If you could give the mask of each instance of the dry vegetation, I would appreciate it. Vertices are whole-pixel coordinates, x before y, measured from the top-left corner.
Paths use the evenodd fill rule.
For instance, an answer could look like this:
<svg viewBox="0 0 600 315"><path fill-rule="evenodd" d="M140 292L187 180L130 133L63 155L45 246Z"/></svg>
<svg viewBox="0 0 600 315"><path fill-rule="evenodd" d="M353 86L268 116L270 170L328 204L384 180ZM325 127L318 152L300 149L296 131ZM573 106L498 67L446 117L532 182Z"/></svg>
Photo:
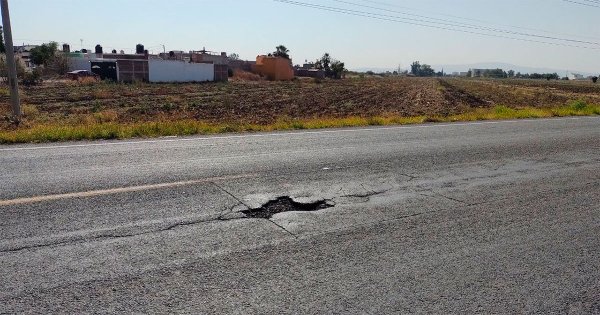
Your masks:
<svg viewBox="0 0 600 315"><path fill-rule="evenodd" d="M290 82L274 82L255 80L244 73L237 73L237 79L225 84L117 84L89 82L73 82L51 83L21 89L25 119L18 128L5 119L0 124L0 142L52 141L63 140L134 137L224 132L334 127L339 126L372 125L441 121L599 114L600 84L581 82L514 80L437 79L427 78L362 78L318 81L311 79L303 79ZM0 90L0 109L6 116L9 112L8 94L5 88Z"/></svg>

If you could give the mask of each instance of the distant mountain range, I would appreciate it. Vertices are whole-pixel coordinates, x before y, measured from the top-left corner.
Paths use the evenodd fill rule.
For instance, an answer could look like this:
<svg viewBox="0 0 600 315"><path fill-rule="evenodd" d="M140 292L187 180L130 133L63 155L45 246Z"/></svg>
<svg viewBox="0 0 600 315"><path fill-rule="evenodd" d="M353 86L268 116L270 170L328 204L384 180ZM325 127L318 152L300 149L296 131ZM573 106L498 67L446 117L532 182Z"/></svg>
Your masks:
<svg viewBox="0 0 600 315"><path fill-rule="evenodd" d="M472 68L481 69L494 69L499 68L505 71L512 70L523 73L557 73L561 76L565 76L567 72L581 74L585 76L598 75L598 73L587 72L571 69L538 68L534 67L520 66L507 63L493 62L486 62L482 63L465 64L453 65L431 65L436 71L440 71L443 69L445 73L460 72L465 72ZM378 73L389 71L394 72L397 68L389 68L366 67L362 68L351 69L352 71L363 72L371 71Z"/></svg>

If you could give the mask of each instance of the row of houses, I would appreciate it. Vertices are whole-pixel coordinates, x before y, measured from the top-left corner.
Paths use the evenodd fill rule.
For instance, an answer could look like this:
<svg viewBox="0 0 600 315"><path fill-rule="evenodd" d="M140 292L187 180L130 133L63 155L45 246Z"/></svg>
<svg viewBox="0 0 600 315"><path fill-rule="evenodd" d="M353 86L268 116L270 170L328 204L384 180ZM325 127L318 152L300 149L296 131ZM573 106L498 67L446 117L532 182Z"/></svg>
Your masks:
<svg viewBox="0 0 600 315"><path fill-rule="evenodd" d="M216 54L206 51L190 52L187 58L180 58L173 52L160 55L150 55L141 43L137 45L135 54L118 53L114 50L110 53L104 53L102 46L97 45L93 53L86 50L71 52L69 45L64 44L62 52L68 57L69 71L86 70L98 75L103 79L108 79L119 82L130 82L139 81L160 83L165 82L200 82L213 81L222 82L228 80L228 69L226 53Z"/></svg>
<svg viewBox="0 0 600 315"><path fill-rule="evenodd" d="M105 53L102 45L97 45L93 51L83 49L71 52L70 45L64 44L58 53L67 57L69 71L85 70L97 74L103 79L107 79L119 82L143 81L148 82L204 82L208 81L225 82L233 71L238 70L256 73L271 80L290 80L297 76L323 78L326 74L321 70L315 69L314 64L306 63L302 66L293 67L290 59L268 55L258 55L255 61L230 60L225 52L214 52L204 49L197 51L172 51L155 54L149 54L142 44L137 45L134 54L127 54L123 51L118 52L114 49L109 53ZM37 46L31 45L15 46L15 52L25 69L32 70L37 66L30 60L30 51Z"/></svg>

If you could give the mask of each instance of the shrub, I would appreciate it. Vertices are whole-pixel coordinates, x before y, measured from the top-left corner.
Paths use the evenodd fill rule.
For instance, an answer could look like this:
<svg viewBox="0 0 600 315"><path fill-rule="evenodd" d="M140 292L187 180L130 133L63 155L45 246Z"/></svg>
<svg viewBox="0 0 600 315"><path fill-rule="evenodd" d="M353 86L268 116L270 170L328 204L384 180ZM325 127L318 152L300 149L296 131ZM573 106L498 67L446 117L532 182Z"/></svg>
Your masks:
<svg viewBox="0 0 600 315"><path fill-rule="evenodd" d="M28 72L24 74L23 78L21 81L22 84L26 86L30 86L39 84L42 82L40 70L39 72L36 68L32 72Z"/></svg>
<svg viewBox="0 0 600 315"><path fill-rule="evenodd" d="M586 109L587 107L587 103L583 100L578 100L571 102L569 105L570 108L577 111L581 111Z"/></svg>

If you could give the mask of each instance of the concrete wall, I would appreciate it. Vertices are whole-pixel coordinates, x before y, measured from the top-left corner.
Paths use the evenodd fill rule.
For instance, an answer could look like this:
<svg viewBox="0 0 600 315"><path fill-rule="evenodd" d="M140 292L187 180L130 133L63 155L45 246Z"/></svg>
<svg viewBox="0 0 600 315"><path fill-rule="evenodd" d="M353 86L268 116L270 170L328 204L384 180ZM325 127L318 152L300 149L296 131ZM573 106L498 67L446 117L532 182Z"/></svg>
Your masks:
<svg viewBox="0 0 600 315"><path fill-rule="evenodd" d="M294 77L294 71L291 64L290 60L280 57L257 56L256 64L254 71L259 74L265 76L270 80L292 80Z"/></svg>
<svg viewBox="0 0 600 315"><path fill-rule="evenodd" d="M301 69L295 69L294 74L298 77L306 77L319 78L323 79L325 78L325 74L324 70L310 69L305 69L299 68Z"/></svg>
<svg viewBox="0 0 600 315"><path fill-rule="evenodd" d="M195 82L214 81L215 76L214 65L212 64L196 63L190 63L179 61L153 59L148 60L149 68L149 82Z"/></svg>

